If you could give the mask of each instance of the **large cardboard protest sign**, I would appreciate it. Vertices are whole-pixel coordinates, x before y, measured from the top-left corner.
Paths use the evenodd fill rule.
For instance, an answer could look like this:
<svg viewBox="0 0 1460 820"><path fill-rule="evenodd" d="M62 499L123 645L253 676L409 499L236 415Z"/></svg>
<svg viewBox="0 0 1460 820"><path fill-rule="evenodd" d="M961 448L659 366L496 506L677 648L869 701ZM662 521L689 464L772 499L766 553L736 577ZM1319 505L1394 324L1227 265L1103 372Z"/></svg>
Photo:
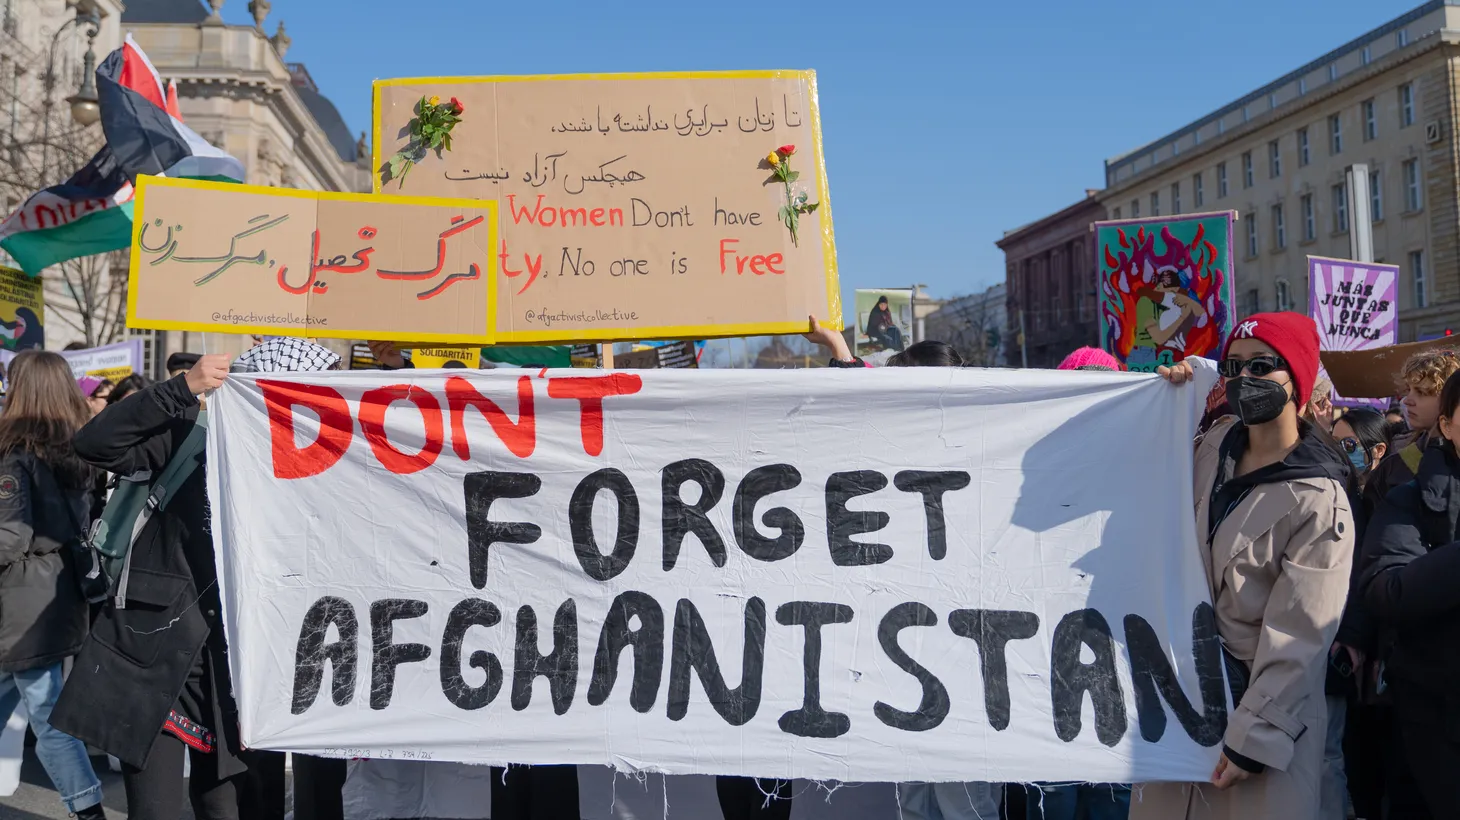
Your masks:
<svg viewBox="0 0 1460 820"><path fill-rule="evenodd" d="M1157 218L1094 222L1103 347L1132 371L1151 372L1190 356L1207 356L1219 350L1233 323L1233 282L1232 251L1233 211Z"/></svg>
<svg viewBox="0 0 1460 820"><path fill-rule="evenodd" d="M375 190L386 193L494 199L502 206L496 329L499 340L524 343L705 337L804 332L809 314L839 330L841 313L828 189L822 151L815 76L810 70L433 78L385 80L375 82ZM455 120L438 149L427 151L416 133L443 120ZM420 160L403 167L405 155Z"/></svg>
<svg viewBox="0 0 1460 820"><path fill-rule="evenodd" d="M590 374L579 371L352 372L232 377L210 400L208 482L242 739L249 747L352 757L503 763L600 763L621 769L868 781L1206 780L1228 722L1222 664L1191 512L1192 435L1209 383L1177 387L1139 375L909 368L880 371L759 372L660 370Z"/></svg>
<svg viewBox="0 0 1460 820"><path fill-rule="evenodd" d="M436 198L330 193L150 177L138 179L128 295L128 326L137 328L422 341L493 341L490 313L495 266L496 204L489 200L455 201Z"/></svg>
<svg viewBox="0 0 1460 820"><path fill-rule="evenodd" d="M43 281L38 277L32 277L17 269L0 266L0 350L15 352L28 349L43 348L45 339Z"/></svg>

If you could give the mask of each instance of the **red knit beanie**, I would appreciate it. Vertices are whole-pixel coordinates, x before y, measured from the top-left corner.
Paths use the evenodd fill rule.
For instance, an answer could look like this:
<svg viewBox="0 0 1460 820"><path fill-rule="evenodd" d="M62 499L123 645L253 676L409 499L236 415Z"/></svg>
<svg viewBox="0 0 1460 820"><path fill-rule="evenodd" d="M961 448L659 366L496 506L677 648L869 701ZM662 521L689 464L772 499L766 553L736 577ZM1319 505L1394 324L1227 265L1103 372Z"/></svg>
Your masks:
<svg viewBox="0 0 1460 820"><path fill-rule="evenodd" d="M1308 401L1315 383L1319 366L1319 338L1316 325L1310 317L1292 312L1277 312L1252 315L1237 324L1229 336L1223 351L1224 360L1233 342L1242 339L1255 339L1265 343L1287 362L1296 390L1297 401L1300 407Z"/></svg>

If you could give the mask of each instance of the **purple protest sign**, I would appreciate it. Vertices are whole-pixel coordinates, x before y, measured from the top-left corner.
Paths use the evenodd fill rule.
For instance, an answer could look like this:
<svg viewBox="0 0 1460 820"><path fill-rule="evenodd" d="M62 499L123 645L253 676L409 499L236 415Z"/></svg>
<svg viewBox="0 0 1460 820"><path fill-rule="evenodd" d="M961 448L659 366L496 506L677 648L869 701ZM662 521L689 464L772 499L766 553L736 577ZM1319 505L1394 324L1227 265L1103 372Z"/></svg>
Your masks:
<svg viewBox="0 0 1460 820"><path fill-rule="evenodd" d="M1310 312L1318 327L1321 350L1362 350L1392 345L1396 342L1398 325L1397 286L1399 266L1358 262L1309 256ZM1335 401L1343 404L1382 406L1388 403L1383 400L1343 400L1335 395Z"/></svg>
<svg viewBox="0 0 1460 820"><path fill-rule="evenodd" d="M1361 350L1392 345L1397 338L1398 314L1396 299L1399 266L1371 263L1365 263L1309 256L1310 312L1318 326L1321 350Z"/></svg>

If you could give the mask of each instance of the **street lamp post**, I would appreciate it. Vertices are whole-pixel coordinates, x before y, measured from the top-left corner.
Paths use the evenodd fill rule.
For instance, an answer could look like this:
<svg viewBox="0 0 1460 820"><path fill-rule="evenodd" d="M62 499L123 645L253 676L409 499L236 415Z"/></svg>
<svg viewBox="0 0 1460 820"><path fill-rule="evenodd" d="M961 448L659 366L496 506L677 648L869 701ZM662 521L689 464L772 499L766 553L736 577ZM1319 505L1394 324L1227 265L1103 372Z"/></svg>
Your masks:
<svg viewBox="0 0 1460 820"><path fill-rule="evenodd" d="M99 32L100 19L96 12L78 9L75 17L62 24L53 35L49 50L47 70L43 78L43 116L42 173L48 166L51 131L51 114L54 104L53 95L56 83L55 66L56 53L61 35L73 26L88 25L88 48L84 58L84 77L77 93L66 99L70 104L73 121L84 127L96 123L100 117L98 97L94 81L95 65L94 41Z"/></svg>

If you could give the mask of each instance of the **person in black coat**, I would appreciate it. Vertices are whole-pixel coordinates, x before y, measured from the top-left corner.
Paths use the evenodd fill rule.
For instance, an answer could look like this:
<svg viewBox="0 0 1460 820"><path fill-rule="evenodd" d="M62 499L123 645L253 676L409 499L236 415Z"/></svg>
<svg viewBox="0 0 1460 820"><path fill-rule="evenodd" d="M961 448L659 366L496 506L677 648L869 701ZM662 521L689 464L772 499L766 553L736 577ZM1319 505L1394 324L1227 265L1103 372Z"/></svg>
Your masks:
<svg viewBox="0 0 1460 820"><path fill-rule="evenodd" d="M63 661L79 653L87 633L88 608L76 570L66 552L82 538L92 471L75 456L70 439L91 414L65 360L55 353L28 351L18 354L11 366L12 385L5 412L0 417L0 725L9 718L17 702L24 702L37 741L36 754L70 813L84 820L104 819L101 788L83 744L54 726L51 719L62 686Z"/></svg>
<svg viewBox="0 0 1460 820"><path fill-rule="evenodd" d="M1460 450L1460 373L1449 377L1441 394L1440 436L1433 437L1424 451L1415 480L1392 490L1377 510L1366 534L1361 588L1370 613L1393 631L1393 643L1382 677L1392 695L1404 757L1433 818L1460 818L1460 698L1455 694L1460 669Z"/></svg>
<svg viewBox="0 0 1460 820"><path fill-rule="evenodd" d="M237 708L232 697L209 520L204 468L198 465L161 513L145 526L131 549L126 602L122 609L111 596L97 618L52 716L52 725L122 760L130 817L134 820L178 820L187 791L198 820L232 820L239 817L235 785L248 768L239 745ZM154 385L108 407L75 435L76 452L92 466L122 475L163 471L176 449L195 427L200 407L198 396L221 385L228 372L228 356L204 356L187 373ZM183 756L191 749L192 777L184 786Z"/></svg>

